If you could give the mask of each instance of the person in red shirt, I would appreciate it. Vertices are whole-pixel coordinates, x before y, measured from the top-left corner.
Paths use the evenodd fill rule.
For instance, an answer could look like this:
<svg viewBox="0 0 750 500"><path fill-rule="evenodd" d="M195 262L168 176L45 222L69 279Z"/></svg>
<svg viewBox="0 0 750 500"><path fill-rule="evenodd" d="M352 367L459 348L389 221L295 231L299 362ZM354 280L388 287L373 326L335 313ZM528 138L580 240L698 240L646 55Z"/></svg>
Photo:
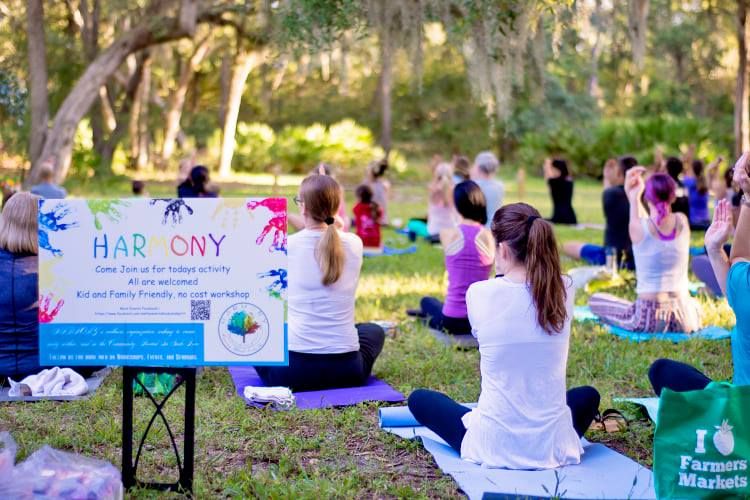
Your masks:
<svg viewBox="0 0 750 500"><path fill-rule="evenodd" d="M353 208L356 233L362 240L365 248L381 248L381 241L380 220L382 216L382 209L372 200L373 196L373 191L368 185L360 185L356 191L358 202Z"/></svg>

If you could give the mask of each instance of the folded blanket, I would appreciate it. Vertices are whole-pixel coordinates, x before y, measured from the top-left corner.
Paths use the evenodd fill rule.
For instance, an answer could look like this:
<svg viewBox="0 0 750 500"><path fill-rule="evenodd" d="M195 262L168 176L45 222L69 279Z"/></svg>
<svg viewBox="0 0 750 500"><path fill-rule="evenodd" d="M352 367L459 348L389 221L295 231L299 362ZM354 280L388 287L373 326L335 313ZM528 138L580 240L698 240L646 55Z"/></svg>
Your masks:
<svg viewBox="0 0 750 500"><path fill-rule="evenodd" d="M69 368L52 367L52 368L43 370L39 373L35 375L29 375L19 382L8 379L11 386L8 395L12 397L27 396L39 397L50 396L79 396L88 393L88 386L84 378L73 370Z"/></svg>
<svg viewBox="0 0 750 500"><path fill-rule="evenodd" d="M291 409L295 404L295 398L292 392L289 388L276 386L277 387L245 386L243 390L244 397L254 403L265 404L270 404L276 409Z"/></svg>

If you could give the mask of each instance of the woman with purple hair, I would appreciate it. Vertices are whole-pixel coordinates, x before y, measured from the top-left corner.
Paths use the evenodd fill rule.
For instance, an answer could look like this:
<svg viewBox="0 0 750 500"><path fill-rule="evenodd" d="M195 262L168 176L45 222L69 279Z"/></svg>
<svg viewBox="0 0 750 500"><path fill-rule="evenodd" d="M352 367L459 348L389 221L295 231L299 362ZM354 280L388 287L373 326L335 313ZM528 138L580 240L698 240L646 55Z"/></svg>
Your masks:
<svg viewBox="0 0 750 500"><path fill-rule="evenodd" d="M657 173L644 182L645 167L634 167L627 171L625 188L630 205L630 213L628 230L633 244L633 253L636 265L637 299L632 302L604 293L596 293L588 300L591 309L603 322L632 331L656 333L663 332L692 332L701 328L701 314L699 304L688 294L688 270L690 235L689 221L684 214L672 212L672 204L675 200L677 185L669 175ZM642 195L648 206L648 213L641 200Z"/></svg>

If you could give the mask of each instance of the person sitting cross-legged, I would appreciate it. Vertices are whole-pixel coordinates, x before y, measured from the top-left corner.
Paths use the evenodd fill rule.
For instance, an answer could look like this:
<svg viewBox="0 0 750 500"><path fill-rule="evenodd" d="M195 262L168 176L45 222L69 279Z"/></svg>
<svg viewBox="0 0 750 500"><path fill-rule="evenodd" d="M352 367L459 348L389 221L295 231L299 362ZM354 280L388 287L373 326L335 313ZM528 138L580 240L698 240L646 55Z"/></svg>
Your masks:
<svg viewBox="0 0 750 500"><path fill-rule="evenodd" d="M583 452L580 439L598 412L600 396L594 387L582 387L566 390L566 374L574 293L571 281L562 275L556 241L551 224L542 219L538 211L527 204L516 203L502 207L494 216L492 230L496 242L496 267L501 276L472 284L467 294L469 318L479 345L480 359L481 389L477 406L473 411L457 403L443 393L422 389L414 391L408 399L408 406L416 420L439 435L463 458L485 466L515 469L547 469L579 463Z"/></svg>
<svg viewBox="0 0 750 500"><path fill-rule="evenodd" d="M354 234L341 231L336 227L335 220L341 198L341 187L332 177L325 175L309 175L302 182L297 200L306 227L288 238L288 315L289 365L284 367L256 367L258 373L266 386L285 386L295 391L306 391L363 385L371 374L372 368L384 345L385 333L380 326L368 323L355 325L355 296L363 260L363 241Z"/></svg>
<svg viewBox="0 0 750 500"><path fill-rule="evenodd" d="M701 311L698 303L688 295L688 268L690 237L690 229L687 217L680 213L673 213L671 207L675 198L676 184L667 174L655 173L645 183L643 177L645 167L633 167L627 173L625 187L630 202L629 232L632 243L636 269L636 301L631 302L606 293L595 293L590 297L589 304L591 310L602 322L635 332L681 332L690 333L701 328ZM648 216L641 200L644 190L649 209Z"/></svg>
<svg viewBox="0 0 750 500"><path fill-rule="evenodd" d="M471 328L467 315L466 292L471 284L488 278L494 257L494 242L491 232L484 227L486 219L486 202L481 188L474 181L465 181L454 187L454 205L461 218L458 227L440 231L440 239L445 255L445 264L448 277L448 285L445 303L433 297L424 297L421 301L419 310L409 310L407 314L428 318L430 328L444 330L452 334L470 334Z"/></svg>
<svg viewBox="0 0 750 500"><path fill-rule="evenodd" d="M720 200L715 210L712 223L705 235L705 244L717 281L736 317L736 324L732 334L731 342L734 371L733 382L739 386L750 385L750 196L750 177L747 170L750 165L750 155L746 152L738 161L734 171L734 179L744 192L741 209L730 256L725 253L724 245L733 233L733 219L730 203L726 200ZM649 378L655 392L658 396L665 387L678 392L704 389L711 381L709 377L690 365L669 359L659 359L652 364L649 371Z"/></svg>

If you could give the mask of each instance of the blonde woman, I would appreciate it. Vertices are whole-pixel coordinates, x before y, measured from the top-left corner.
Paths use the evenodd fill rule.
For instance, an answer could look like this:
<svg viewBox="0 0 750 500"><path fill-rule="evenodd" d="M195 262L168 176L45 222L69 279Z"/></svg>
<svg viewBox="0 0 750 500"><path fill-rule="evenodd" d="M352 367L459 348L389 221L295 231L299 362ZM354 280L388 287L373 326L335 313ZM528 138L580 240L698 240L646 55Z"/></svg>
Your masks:
<svg viewBox="0 0 750 500"><path fill-rule="evenodd" d="M323 175L311 175L304 179L295 202L299 205L301 216L304 220L304 229L288 238L288 313L289 367L256 367L265 385L290 387L294 391L314 390L362 385L370 375L374 363L382 349L385 337L383 329L375 324L355 324L355 296L363 259L363 243L355 234L342 232L335 226L335 217L339 208L341 188L333 178Z"/></svg>
<svg viewBox="0 0 750 500"><path fill-rule="evenodd" d="M450 163L441 162L436 165L433 171L433 177L428 187L428 214L427 219L411 219L408 224L408 228L411 233L426 238L433 243L439 243L441 231L455 228L458 224L459 218L454 206L453 197L454 184L453 179L453 167Z"/></svg>

